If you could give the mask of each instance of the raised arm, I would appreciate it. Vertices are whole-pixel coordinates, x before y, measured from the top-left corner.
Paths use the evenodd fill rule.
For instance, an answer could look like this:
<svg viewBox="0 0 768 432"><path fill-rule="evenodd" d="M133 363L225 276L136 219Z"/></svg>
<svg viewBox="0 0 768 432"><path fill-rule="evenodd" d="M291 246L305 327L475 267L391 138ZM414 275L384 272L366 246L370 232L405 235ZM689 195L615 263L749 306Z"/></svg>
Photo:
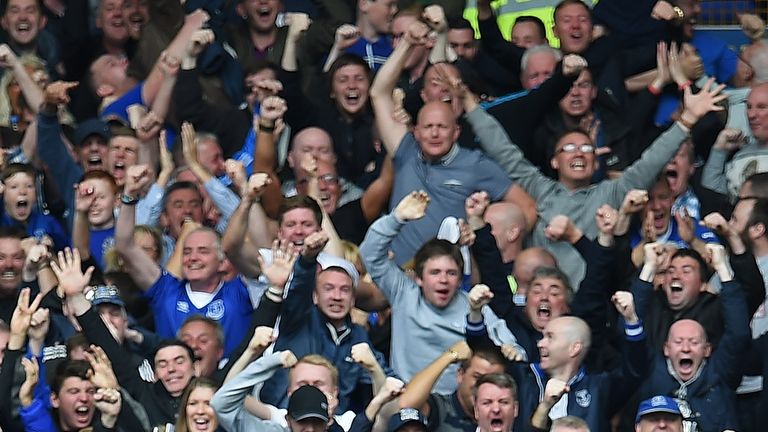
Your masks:
<svg viewBox="0 0 768 432"><path fill-rule="evenodd" d="M256 173L250 177L246 192L242 195L240 204L232 215L222 239L222 245L227 256L243 275L253 278L258 276L261 272L257 259L259 255L259 247L271 245L271 236L266 229L267 219L259 202L259 198L270 181L269 176L264 173ZM249 225L260 234L256 235L257 242L253 241L253 234L249 232ZM255 218L257 223L253 223Z"/></svg>
<svg viewBox="0 0 768 432"><path fill-rule="evenodd" d="M413 376L406 389L400 397L399 402L401 408L415 408L421 410L424 414L428 416L430 411L428 400L434 386L442 374L451 364L462 362L469 359L472 353L466 341L461 341L457 342L426 367Z"/></svg>
<svg viewBox="0 0 768 432"><path fill-rule="evenodd" d="M725 195L729 194L727 180L725 173L725 166L727 161L732 154L743 146L746 142L746 136L741 130L732 128L726 128L719 133L704 167L702 173L701 183L703 187Z"/></svg>
<svg viewBox="0 0 768 432"><path fill-rule="evenodd" d="M308 29L311 22L308 15L304 13L290 13L286 15L286 23L289 27L281 62L282 69L289 71L298 71L297 52L297 47L300 36Z"/></svg>
<svg viewBox="0 0 768 432"><path fill-rule="evenodd" d="M296 331L305 322L311 311L313 295L315 288L317 268L317 257L328 241L327 235L321 230L311 234L305 239L300 258L296 260L293 270L293 274L287 294L283 303L283 310L279 327L279 335L288 334Z"/></svg>
<svg viewBox="0 0 768 432"><path fill-rule="evenodd" d="M376 120L376 125L379 131L385 148L390 156L394 156L403 138L408 131L404 124L394 119L395 105L393 94L398 80L404 68L405 63L413 47L424 43L429 28L423 23L416 21L408 29L405 35L391 55L380 69L370 88L370 94Z"/></svg>
<svg viewBox="0 0 768 432"><path fill-rule="evenodd" d="M261 81L256 84L262 91L272 95L266 97L261 101L259 118L254 117L253 128L257 141L254 151L253 172L267 173L271 180L261 195L261 205L265 213L274 218L283 199L279 179L276 174L277 158L276 145L285 128L284 116L288 108L285 100L273 94L282 89L282 84L278 81Z"/></svg>
<svg viewBox="0 0 768 432"><path fill-rule="evenodd" d="M115 249L123 259L126 267L137 286L143 291L148 290L161 275L161 269L153 259L140 247L134 243L133 234L135 223L135 201L131 204L125 204L133 200L137 200L140 193L149 184L151 176L149 168L145 165L135 165L127 168L126 179L123 194L127 198L122 206L115 228Z"/></svg>

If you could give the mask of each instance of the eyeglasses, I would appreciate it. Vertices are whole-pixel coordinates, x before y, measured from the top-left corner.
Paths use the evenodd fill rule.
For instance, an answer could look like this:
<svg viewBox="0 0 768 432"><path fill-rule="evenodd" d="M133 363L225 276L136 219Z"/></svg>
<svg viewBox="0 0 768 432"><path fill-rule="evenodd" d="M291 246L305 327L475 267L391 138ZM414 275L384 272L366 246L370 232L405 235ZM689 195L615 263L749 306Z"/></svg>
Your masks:
<svg viewBox="0 0 768 432"><path fill-rule="evenodd" d="M339 177L335 175L331 174L326 174L317 177L319 182L327 184L339 184ZM309 179L307 178L302 178L297 181L297 185L298 184L302 185L308 183Z"/></svg>
<svg viewBox="0 0 768 432"><path fill-rule="evenodd" d="M595 149L594 145L588 144L581 144L567 143L560 148L556 153L574 153L578 151L585 153L593 153Z"/></svg>

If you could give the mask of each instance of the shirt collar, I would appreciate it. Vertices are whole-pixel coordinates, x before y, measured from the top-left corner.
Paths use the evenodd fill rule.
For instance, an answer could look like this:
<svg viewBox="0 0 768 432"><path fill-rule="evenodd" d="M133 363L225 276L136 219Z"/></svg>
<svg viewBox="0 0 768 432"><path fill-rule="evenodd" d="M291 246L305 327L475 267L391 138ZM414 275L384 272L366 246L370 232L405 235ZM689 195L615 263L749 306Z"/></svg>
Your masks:
<svg viewBox="0 0 768 432"><path fill-rule="evenodd" d="M460 150L458 144L454 143L448 153L438 159L434 161L430 161L424 158L423 152L420 149L418 155L420 160L431 165L441 165L446 166L450 164L454 160L458 154Z"/></svg>

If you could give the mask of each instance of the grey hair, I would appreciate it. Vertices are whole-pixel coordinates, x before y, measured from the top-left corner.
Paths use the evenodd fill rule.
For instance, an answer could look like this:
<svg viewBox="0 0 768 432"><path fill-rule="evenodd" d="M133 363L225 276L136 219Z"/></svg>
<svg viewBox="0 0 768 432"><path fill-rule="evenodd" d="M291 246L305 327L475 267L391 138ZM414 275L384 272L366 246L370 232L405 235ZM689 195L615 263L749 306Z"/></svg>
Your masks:
<svg viewBox="0 0 768 432"><path fill-rule="evenodd" d="M558 49L554 48L547 44L541 44L529 48L525 51L521 59L521 71L525 71L527 67L530 56L539 53L550 53L555 59L558 63L562 58L562 52Z"/></svg>
<svg viewBox="0 0 768 432"><path fill-rule="evenodd" d="M551 427L550 432L555 432L559 427L568 428L581 431L582 432L590 432L588 424L581 418L571 415L562 417L553 421Z"/></svg>

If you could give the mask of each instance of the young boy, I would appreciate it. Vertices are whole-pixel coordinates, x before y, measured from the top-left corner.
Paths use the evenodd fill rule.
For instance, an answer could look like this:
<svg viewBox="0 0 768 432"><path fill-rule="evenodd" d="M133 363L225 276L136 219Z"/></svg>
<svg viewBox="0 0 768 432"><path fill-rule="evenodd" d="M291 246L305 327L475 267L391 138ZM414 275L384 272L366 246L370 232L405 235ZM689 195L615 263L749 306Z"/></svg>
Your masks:
<svg viewBox="0 0 768 432"><path fill-rule="evenodd" d="M3 211L0 217L0 225L21 227L31 236L41 239L46 236L50 237L53 242L54 250L61 250L70 244L69 238L62 226L54 217L44 214L35 208L36 201L35 172L31 165L18 163L11 163L2 171L2 177Z"/></svg>
<svg viewBox="0 0 768 432"><path fill-rule="evenodd" d="M114 246L114 230L115 218L114 214L118 193L118 186L113 176L104 171L95 170L86 173L77 188L75 199L75 213L73 223L73 242L75 247L82 251L88 250L91 256L101 269L105 271L105 255ZM86 255L81 252L82 256Z"/></svg>

